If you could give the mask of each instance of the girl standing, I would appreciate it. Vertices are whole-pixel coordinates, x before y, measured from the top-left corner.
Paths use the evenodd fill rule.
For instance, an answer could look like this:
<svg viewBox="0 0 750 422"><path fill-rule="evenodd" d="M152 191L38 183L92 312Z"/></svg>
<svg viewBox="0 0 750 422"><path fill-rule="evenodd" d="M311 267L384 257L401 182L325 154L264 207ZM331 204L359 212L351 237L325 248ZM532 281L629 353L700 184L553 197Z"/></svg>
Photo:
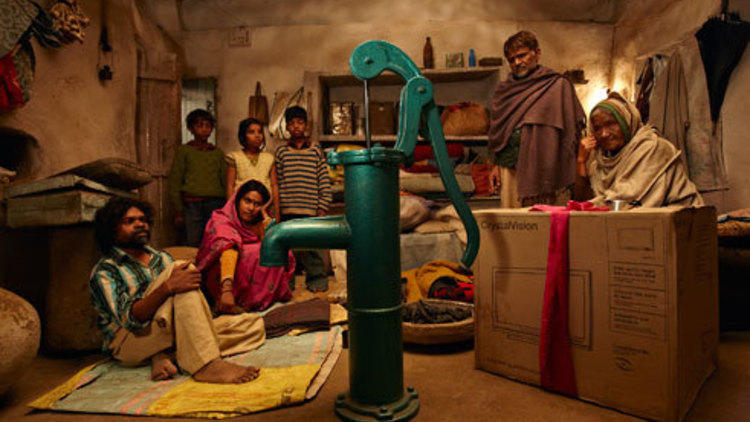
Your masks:
<svg viewBox="0 0 750 422"><path fill-rule="evenodd" d="M259 120L252 118L242 120L239 124L238 133L239 143L243 146L243 150L227 153L226 192L227 199L231 198L237 188L247 181L252 179L260 181L271 193L274 217L279 218L279 199L274 158L272 154L262 151L265 147L265 140L263 124Z"/></svg>

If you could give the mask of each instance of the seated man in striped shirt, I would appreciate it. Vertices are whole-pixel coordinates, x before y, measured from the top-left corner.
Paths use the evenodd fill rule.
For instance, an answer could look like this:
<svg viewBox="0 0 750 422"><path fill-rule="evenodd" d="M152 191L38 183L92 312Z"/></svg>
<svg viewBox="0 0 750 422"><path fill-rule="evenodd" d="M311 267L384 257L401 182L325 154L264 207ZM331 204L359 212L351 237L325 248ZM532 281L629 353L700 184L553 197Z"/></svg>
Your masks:
<svg viewBox="0 0 750 422"><path fill-rule="evenodd" d="M259 368L240 366L227 362L221 357L255 349L264 343L265 338L264 323L259 314L247 313L221 316L214 319L200 289L201 273L189 262L174 262L168 253L148 247L153 212L150 204L132 199L114 197L95 214L95 236L103 256L93 269L89 283L92 300L98 314L98 324L104 336L104 352L126 365L136 365L150 360L152 365L152 377L154 381L172 378L180 368L193 376L196 381L214 383L242 383L251 381L259 375Z"/></svg>
<svg viewBox="0 0 750 422"><path fill-rule="evenodd" d="M281 220L285 221L290 219L323 216L327 213L332 198L328 167L325 156L319 146L312 144L305 134L307 127L307 114L304 108L296 106L288 108L285 112L286 127L290 135L287 145L279 147L276 152L276 166ZM297 259L304 267L306 274L306 288L314 293L328 290L327 276L321 253L315 250L295 252Z"/></svg>

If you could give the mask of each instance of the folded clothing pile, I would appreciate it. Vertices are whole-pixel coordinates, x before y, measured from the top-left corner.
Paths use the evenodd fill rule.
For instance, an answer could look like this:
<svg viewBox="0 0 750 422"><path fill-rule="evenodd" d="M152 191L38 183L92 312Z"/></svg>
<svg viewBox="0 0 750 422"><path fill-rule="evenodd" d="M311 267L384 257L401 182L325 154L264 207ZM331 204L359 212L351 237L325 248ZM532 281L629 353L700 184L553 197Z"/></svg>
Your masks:
<svg viewBox="0 0 750 422"><path fill-rule="evenodd" d="M413 165L403 169L410 173L438 173L439 171L435 158L434 152L431 145L426 145L420 144L415 146L413 154ZM453 142L454 143L449 142L445 144L450 161L454 164L464 156L464 148L462 144Z"/></svg>
<svg viewBox="0 0 750 422"><path fill-rule="evenodd" d="M447 302L438 303L421 300L404 306L403 321L415 324L439 324L463 321L472 317L472 312L470 308Z"/></svg>
<svg viewBox="0 0 750 422"><path fill-rule="evenodd" d="M718 216L717 221L717 229L719 237L750 237L750 208L746 208L737 210Z"/></svg>
<svg viewBox="0 0 750 422"><path fill-rule="evenodd" d="M401 279L405 286L407 303L413 303L425 298L434 298L469 302L473 302L474 291L473 276L471 270L458 263L440 260L435 260L427 263L421 267L401 272Z"/></svg>
<svg viewBox="0 0 750 422"><path fill-rule="evenodd" d="M279 337L288 333L294 329L321 330L330 329L330 305L328 301L317 298L306 301L288 304L273 309L269 311L263 316L267 338Z"/></svg>

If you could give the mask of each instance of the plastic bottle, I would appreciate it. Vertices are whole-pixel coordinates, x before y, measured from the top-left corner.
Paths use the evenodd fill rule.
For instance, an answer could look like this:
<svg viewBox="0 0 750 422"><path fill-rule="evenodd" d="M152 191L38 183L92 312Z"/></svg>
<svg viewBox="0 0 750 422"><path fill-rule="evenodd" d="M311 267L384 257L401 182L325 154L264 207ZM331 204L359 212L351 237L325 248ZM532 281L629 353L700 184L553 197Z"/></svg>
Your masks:
<svg viewBox="0 0 750 422"><path fill-rule="evenodd" d="M474 49L470 49L469 51L468 66L471 67L476 67L476 58Z"/></svg>
<svg viewBox="0 0 750 422"><path fill-rule="evenodd" d="M431 42L431 38L427 36L423 51L423 64L424 68L429 69L434 68L434 55L433 48Z"/></svg>

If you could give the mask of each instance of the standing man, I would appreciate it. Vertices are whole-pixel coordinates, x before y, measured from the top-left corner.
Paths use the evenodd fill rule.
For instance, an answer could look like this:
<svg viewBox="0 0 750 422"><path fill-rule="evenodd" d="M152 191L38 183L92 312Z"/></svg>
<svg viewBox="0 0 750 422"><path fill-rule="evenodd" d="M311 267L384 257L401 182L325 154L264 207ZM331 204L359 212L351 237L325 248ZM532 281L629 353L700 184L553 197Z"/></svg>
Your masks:
<svg viewBox="0 0 750 422"><path fill-rule="evenodd" d="M168 253L148 247L153 212L149 204L132 199L113 197L95 215L95 236L103 256L93 269L89 284L93 303L98 313L98 324L104 336L104 351L126 365L135 365L150 361L152 366L151 378L155 381L172 378L180 369L192 375L196 381L212 383L245 383L258 377L259 368L236 365L222 359L223 356L249 351L259 347L265 340L264 322L258 314L245 313L238 315L213 317L200 289L201 273L187 262L173 262Z"/></svg>
<svg viewBox="0 0 750 422"><path fill-rule="evenodd" d="M512 71L506 80L500 82L493 95L491 109L491 120L489 132L489 146L495 157L495 165L492 171L492 180L494 185L500 184L502 206L510 208L530 206L537 203L563 205L571 198L572 188L575 181L576 151L581 132L585 125L585 115L571 83L560 74L539 64L541 53L536 37L531 32L521 31L509 38L504 45L504 53Z"/></svg>

